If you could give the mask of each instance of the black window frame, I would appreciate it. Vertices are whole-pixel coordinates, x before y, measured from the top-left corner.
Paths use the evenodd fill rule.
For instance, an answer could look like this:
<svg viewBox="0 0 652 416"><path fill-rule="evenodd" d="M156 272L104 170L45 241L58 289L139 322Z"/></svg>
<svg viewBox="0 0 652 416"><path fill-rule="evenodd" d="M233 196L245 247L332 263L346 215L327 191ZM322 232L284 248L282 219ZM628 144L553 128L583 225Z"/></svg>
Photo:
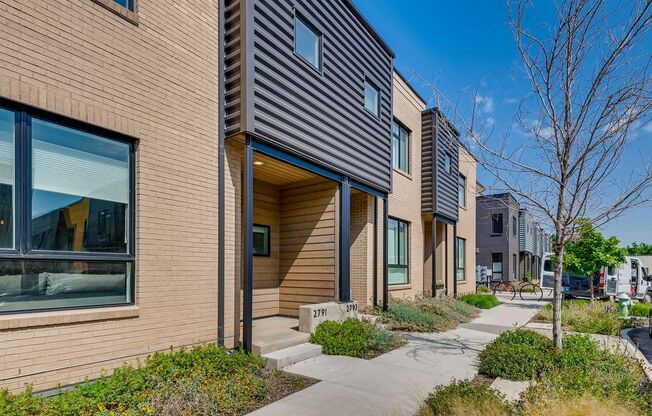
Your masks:
<svg viewBox="0 0 652 416"><path fill-rule="evenodd" d="M503 214L501 213L495 213L491 214L491 235L497 236L502 235L504 231ZM495 225L499 223L500 225L500 231L496 231L496 230L494 226Z"/></svg>
<svg viewBox="0 0 652 416"><path fill-rule="evenodd" d="M363 106L366 111L370 114L377 119L380 119L381 115L381 100L382 102L381 90L375 83L365 76L363 84ZM375 112L370 109L366 106L366 97L367 85L369 85L372 89L376 91L377 95L377 99L376 108Z"/></svg>
<svg viewBox="0 0 652 416"><path fill-rule="evenodd" d="M263 253L253 253L253 256L258 257L270 257L271 255L271 228L269 225L254 223L253 226L254 228L257 227L266 229L267 239L267 252ZM252 240L253 242L253 238L252 236Z"/></svg>
<svg viewBox="0 0 652 416"><path fill-rule="evenodd" d="M512 233L514 237L518 236L518 227L517 220L515 216L512 216Z"/></svg>
<svg viewBox="0 0 652 416"><path fill-rule="evenodd" d="M411 131L408 129L401 123L395 119L392 122L392 168L409 175L411 171ZM401 132L405 132L406 144L406 156L407 156L405 169L400 167L401 155L400 151L401 149L400 143L401 139ZM394 150L393 146L394 144L394 138L397 138L399 145L398 149L399 155L397 165L394 164L393 154ZM397 134L395 134L394 127L395 125L397 129Z"/></svg>
<svg viewBox="0 0 652 416"><path fill-rule="evenodd" d="M319 29L301 13L295 9L293 33L293 53L297 57L311 68L321 74L323 71L323 32ZM299 21L318 38L318 43L317 66L297 50L297 22Z"/></svg>
<svg viewBox="0 0 652 416"><path fill-rule="evenodd" d="M492 275L491 280L493 281L497 281L495 278L495 273L501 273L500 274L501 276L500 281L504 280L504 260L503 253L499 252L493 252L495 253L491 253L491 259L492 265L491 269L492 271ZM496 272L494 269L494 264L496 263L500 263L501 265L501 270L500 272ZM495 256L499 256L500 260L496 261L494 260Z"/></svg>
<svg viewBox="0 0 652 416"><path fill-rule="evenodd" d="M459 172L458 177L458 206L464 208L466 208L467 204L466 191L466 182L467 178Z"/></svg>
<svg viewBox="0 0 652 416"><path fill-rule="evenodd" d="M455 278L458 282L462 282L467 280L466 268L465 268L467 249L467 240L461 237L457 237L457 239L455 243L457 246L455 262ZM459 255L460 251L464 254L460 265L460 260ZM458 279L458 274L461 270L463 277ZM459 249L463 246L463 250ZM460 247L460 242L462 244Z"/></svg>
<svg viewBox="0 0 652 416"><path fill-rule="evenodd" d="M410 254L410 223L401 219L394 217L388 216L388 230L389 228L389 221L395 221L399 224L404 224L406 232L406 247L404 248L405 252L405 264L399 264L401 263L394 264L389 262L389 251L387 254L387 268L396 268L405 269L407 272L407 277L406 282L398 283L387 283L391 286L398 286L408 284L410 284L411 279L410 278L409 258ZM399 240L397 240L396 246L398 251L397 259L400 259L401 255L400 256L401 249L398 243ZM398 231L396 234L398 239Z"/></svg>
<svg viewBox="0 0 652 416"><path fill-rule="evenodd" d="M41 309L29 309L13 311L0 311L0 316L14 314L117 307L134 305L136 297L136 275L135 271L136 247L136 159L137 139L127 135L60 115L35 107L0 97L0 108L15 113L14 184L15 205L14 220L14 249L0 248L0 260L70 262L126 263L131 273L129 281L131 299L127 303L76 306ZM37 250L31 248L32 182L32 143L31 126L33 118L123 143L129 146L128 162L129 166L128 232L127 249L125 253Z"/></svg>

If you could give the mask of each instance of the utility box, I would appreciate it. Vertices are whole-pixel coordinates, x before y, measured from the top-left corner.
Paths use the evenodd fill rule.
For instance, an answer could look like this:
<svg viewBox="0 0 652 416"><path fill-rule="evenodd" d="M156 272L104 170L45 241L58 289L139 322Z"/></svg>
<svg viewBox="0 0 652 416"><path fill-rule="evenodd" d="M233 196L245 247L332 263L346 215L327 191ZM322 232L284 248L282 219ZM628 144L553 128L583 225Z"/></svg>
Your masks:
<svg viewBox="0 0 652 416"><path fill-rule="evenodd" d="M349 318L358 318L358 305L356 301L342 303L333 301L318 304L304 305L299 308L299 332L313 333L317 326L324 321L343 321Z"/></svg>

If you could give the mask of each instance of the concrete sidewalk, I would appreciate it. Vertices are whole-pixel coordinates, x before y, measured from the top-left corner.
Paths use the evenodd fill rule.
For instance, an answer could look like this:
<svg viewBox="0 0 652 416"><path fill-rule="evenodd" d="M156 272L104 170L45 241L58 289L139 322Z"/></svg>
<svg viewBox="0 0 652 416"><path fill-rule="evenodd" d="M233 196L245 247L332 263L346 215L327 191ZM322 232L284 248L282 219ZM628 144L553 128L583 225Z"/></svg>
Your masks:
<svg viewBox="0 0 652 416"><path fill-rule="evenodd" d="M414 415L422 402L435 386L449 383L453 380L473 377L477 373L476 365L478 353L501 332L526 324L544 304L543 302L512 301L483 312L477 319L454 330L441 333L409 334L407 345L371 360L325 355L284 368L289 372L317 379L321 382L256 411L250 414L259 416L303 415L301 416L342 414L359 415Z"/></svg>

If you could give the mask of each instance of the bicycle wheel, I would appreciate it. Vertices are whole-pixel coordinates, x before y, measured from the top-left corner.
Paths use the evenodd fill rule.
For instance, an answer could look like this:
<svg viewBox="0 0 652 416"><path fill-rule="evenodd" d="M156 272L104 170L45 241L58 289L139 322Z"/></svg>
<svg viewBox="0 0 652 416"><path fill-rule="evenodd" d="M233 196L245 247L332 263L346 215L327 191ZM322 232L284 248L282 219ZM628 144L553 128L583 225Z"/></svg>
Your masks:
<svg viewBox="0 0 652 416"><path fill-rule="evenodd" d="M543 296L543 290L537 285L531 283L527 283L520 288L519 293L521 300L527 300L540 301Z"/></svg>
<svg viewBox="0 0 652 416"><path fill-rule="evenodd" d="M506 282L499 282L494 286L493 291L494 295L498 295L506 297L510 300L514 299L516 295L516 291L514 287L510 283Z"/></svg>

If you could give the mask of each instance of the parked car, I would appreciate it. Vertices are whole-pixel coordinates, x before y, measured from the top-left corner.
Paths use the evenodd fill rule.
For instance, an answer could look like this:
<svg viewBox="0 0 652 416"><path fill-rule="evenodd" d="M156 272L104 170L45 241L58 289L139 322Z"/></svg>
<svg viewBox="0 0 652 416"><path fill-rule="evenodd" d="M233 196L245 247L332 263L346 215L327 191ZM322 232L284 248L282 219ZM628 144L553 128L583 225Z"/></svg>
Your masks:
<svg viewBox="0 0 652 416"><path fill-rule="evenodd" d="M625 293L633 299L641 300L647 303L652 303L652 276L650 276L642 260L636 257L626 257L626 261L618 267L610 268L604 268L601 272L601 277L604 277L604 291L607 296L611 298L617 298L618 295Z"/></svg>
<svg viewBox="0 0 652 416"><path fill-rule="evenodd" d="M562 293L565 298L590 298L591 283L588 276L578 275L567 272L563 272L562 277ZM543 258L542 265L540 286L544 289L552 290L554 287L554 269L552 261L553 253L544 253ZM599 274L592 276L593 282L593 297L597 299L608 298L608 296L604 291L601 284L601 278Z"/></svg>

